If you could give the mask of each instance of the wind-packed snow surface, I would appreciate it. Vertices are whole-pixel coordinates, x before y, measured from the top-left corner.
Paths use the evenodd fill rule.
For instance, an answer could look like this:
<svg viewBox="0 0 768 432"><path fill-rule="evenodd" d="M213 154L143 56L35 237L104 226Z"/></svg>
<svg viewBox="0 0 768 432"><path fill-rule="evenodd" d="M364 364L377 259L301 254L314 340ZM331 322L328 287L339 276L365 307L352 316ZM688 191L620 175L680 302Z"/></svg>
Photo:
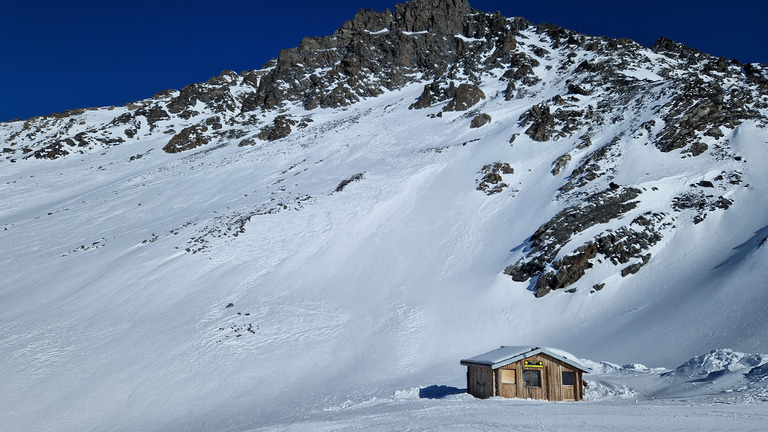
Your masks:
<svg viewBox="0 0 768 432"><path fill-rule="evenodd" d="M768 233L768 133L759 120L746 120L725 133L741 159L718 160L710 153L684 158L679 151L661 152L638 137L624 139L613 151L613 182L643 189L637 208L625 217L666 210L677 192L723 171L739 169L744 183L727 191L732 205L694 224L686 210L677 215L641 271L623 276L610 263L597 260L572 293L560 289L536 299L528 282L515 282L502 271L525 255L530 235L567 205L559 190L567 174L552 175L553 160L570 151L575 157L564 170L573 170L582 156L571 139L537 142L524 134L519 119L535 102L556 96L545 79L527 98L506 100L497 70L479 85L486 97L469 112L441 112L442 104L420 110L408 109L423 91L423 81L348 106L307 111L297 104L285 104L280 114L310 120L286 138L240 146L234 140L173 154L161 151L170 136L144 128L128 143L88 150L55 160L0 161L0 269L0 431L276 430L530 430L760 429L768 423L764 366L768 349L768 250L762 246ZM561 348L578 356L595 369L585 402L573 404L494 399L480 402L464 394L465 370L458 361L501 346L526 344ZM484 165L507 162L515 171L502 177L508 187L492 196L477 190ZM76 116L72 134L130 111L126 108L92 110ZM564 60L555 52L535 70L540 77ZM592 142L615 135L620 122L593 133ZM468 127L479 111L493 119L481 128ZM19 123L2 124L4 134L18 133ZM653 70L637 71L639 79L659 79ZM262 124L271 122L278 113L264 110ZM587 107L588 96L573 102ZM656 115L650 106L640 117Z"/></svg>

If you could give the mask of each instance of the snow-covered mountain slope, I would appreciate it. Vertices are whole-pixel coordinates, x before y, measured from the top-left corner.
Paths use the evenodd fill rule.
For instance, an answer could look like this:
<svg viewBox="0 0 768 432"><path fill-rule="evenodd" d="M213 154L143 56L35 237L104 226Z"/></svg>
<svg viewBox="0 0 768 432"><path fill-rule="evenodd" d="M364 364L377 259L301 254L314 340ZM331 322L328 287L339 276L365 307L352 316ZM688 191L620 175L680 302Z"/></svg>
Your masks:
<svg viewBox="0 0 768 432"><path fill-rule="evenodd" d="M288 423L330 407L432 385L463 386L464 372L458 361L503 344L553 345L590 359L671 367L716 348L728 347L750 353L768 351L767 250L768 75L765 66L730 63L663 39L651 50L629 41L594 37L472 10L464 0L415 0L383 13L362 11L332 36L307 40L258 71L230 73L122 107L80 110L0 125L4 159L0 159L0 269L0 390L1 430L237 430Z"/></svg>

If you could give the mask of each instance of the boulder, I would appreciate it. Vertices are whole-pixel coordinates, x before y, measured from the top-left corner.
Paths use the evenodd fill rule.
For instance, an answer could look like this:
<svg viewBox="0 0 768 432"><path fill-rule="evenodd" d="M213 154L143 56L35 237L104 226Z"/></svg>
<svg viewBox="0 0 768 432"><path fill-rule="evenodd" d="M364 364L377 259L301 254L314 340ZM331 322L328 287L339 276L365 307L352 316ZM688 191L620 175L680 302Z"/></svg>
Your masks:
<svg viewBox="0 0 768 432"><path fill-rule="evenodd" d="M201 124L187 127L175 134L163 148L164 151L168 153L177 153L188 150L193 149L206 144L211 140L205 133L209 130L207 126Z"/></svg>
<svg viewBox="0 0 768 432"><path fill-rule="evenodd" d="M444 109L443 111L465 111L487 97L477 85L462 83L456 89L453 98Z"/></svg>
<svg viewBox="0 0 768 432"><path fill-rule="evenodd" d="M571 159L571 155L566 153L557 158L553 164L552 175L557 176L560 172L567 164Z"/></svg>
<svg viewBox="0 0 768 432"><path fill-rule="evenodd" d="M296 124L296 121L284 115L279 115L274 119L272 124L264 127L257 136L260 139L266 141L274 141L288 136L292 132L291 126Z"/></svg>
<svg viewBox="0 0 768 432"><path fill-rule="evenodd" d="M525 133L535 141L541 142L548 141L552 136L555 130L556 123L555 120L555 116L551 114L549 106L542 103L534 106L521 116L522 125L529 124L531 125L526 129Z"/></svg>
<svg viewBox="0 0 768 432"><path fill-rule="evenodd" d="M492 119L490 115L483 113L482 113L473 118L472 122L471 120L470 128L478 128L484 126L484 125L489 123Z"/></svg>

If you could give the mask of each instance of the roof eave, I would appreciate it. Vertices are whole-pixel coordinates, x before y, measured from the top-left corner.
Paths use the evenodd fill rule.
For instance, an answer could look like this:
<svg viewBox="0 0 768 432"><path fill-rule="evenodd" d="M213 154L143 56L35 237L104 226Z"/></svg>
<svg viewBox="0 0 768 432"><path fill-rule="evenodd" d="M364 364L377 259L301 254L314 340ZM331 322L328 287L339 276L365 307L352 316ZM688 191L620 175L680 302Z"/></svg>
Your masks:
<svg viewBox="0 0 768 432"><path fill-rule="evenodd" d="M468 366L473 365L488 366L492 369L497 369L516 362L523 359L542 353L561 361L586 373L591 373L593 370L577 362L550 351L545 348L538 347L534 349L515 355L503 360L495 362L475 362L467 359L459 361L461 365Z"/></svg>

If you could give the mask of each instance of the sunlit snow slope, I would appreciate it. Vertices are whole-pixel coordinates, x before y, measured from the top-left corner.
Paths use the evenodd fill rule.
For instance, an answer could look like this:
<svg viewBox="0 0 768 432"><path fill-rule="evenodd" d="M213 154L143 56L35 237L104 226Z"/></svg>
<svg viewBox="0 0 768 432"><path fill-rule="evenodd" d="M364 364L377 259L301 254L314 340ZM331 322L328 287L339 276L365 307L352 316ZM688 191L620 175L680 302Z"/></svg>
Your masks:
<svg viewBox="0 0 768 432"><path fill-rule="evenodd" d="M179 154L163 151L173 133L210 114L202 101L188 124L174 117L140 124L124 144L85 147L56 159L9 157L0 160L0 354L0 430L235 430L297 416L357 398L426 385L464 386L465 375L458 361L503 345L539 344L566 349L583 358L673 367L696 355L724 346L746 352L768 352L768 248L763 246L768 235L768 134L763 117L747 118L721 130L728 144L721 153L714 137L705 153L687 157L682 150L661 152L649 138L661 131L663 114L639 95L629 118L590 128L591 143L613 143L602 160L575 135L561 139L533 140L521 118L535 104L554 100L568 84L556 72L568 55L548 44L551 54L541 57L533 72L541 79L510 99L503 69L490 69L477 78L484 97L467 111L443 111L444 101L421 109L408 109L423 94L425 82L420 80L346 106L308 110L297 102L255 112L247 137L227 138L226 131L243 127L236 115L222 118L218 139ZM537 299L529 281L517 282L503 271L531 251L531 236L558 213L611 186L639 189L634 209L572 235L558 255L560 259L597 234L617 230L639 215L658 212L660 240L647 249L653 256L634 274L599 257L590 259L591 267L576 283ZM714 206L695 224L696 208L672 207L674 199L706 179L730 202L725 209ZM66 128L72 136L100 125L118 135L119 117L137 108L122 107L74 113ZM575 170L592 157L611 175L564 192L563 186L579 177ZM508 163L514 172L500 174L506 186L492 195L479 190L487 164ZM279 115L305 122L286 137L270 141L256 136ZM656 63L633 73L651 87L669 86L657 73L667 60L646 49L642 54ZM596 106L602 90L596 87L594 95L573 95L568 104L584 111ZM522 31L529 52L552 41L534 28ZM0 124L5 144L22 131L22 122ZM483 127L470 128L471 121L482 112L492 117ZM722 173L739 173L739 183L713 180ZM569 67L600 56L584 51ZM556 160L570 154L559 174L552 174ZM639 126L655 117L657 126Z"/></svg>

